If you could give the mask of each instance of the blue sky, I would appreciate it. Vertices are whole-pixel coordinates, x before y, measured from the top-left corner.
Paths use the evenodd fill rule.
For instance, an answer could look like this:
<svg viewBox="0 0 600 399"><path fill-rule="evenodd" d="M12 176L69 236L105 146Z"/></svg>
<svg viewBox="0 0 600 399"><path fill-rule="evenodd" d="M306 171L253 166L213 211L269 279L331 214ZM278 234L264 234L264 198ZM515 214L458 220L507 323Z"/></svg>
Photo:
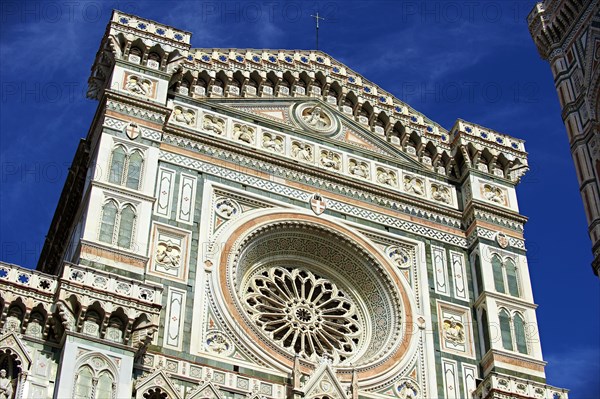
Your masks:
<svg viewBox="0 0 600 399"><path fill-rule="evenodd" d="M531 170L518 188L521 212L530 218L525 232L537 312L549 384L571 389L573 398L600 397L600 326L600 296L598 280L590 271L591 252L583 208L566 135L548 63L541 60L530 37L525 19L535 2L523 0L507 1L320 1L318 6L321 15L320 48L448 129L458 117L526 140ZM193 32L193 47L312 49L315 45L314 21L310 17L318 3L302 1L233 2L45 1L0 1L0 154L1 179L0 204L0 260L31 267L35 265L79 139L86 135L98 103L85 99L86 82L112 7Z"/></svg>

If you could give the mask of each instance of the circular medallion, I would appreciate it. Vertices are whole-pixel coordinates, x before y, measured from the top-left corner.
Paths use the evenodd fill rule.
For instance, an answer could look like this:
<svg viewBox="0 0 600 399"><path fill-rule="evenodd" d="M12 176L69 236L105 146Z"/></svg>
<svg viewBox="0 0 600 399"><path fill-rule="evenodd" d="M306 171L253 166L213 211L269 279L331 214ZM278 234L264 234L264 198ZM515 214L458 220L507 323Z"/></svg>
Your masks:
<svg viewBox="0 0 600 399"><path fill-rule="evenodd" d="M326 134L331 134L337 131L338 127L338 122L334 115L322 105L316 102L308 102L297 105L294 114L297 120L302 127L310 131Z"/></svg>

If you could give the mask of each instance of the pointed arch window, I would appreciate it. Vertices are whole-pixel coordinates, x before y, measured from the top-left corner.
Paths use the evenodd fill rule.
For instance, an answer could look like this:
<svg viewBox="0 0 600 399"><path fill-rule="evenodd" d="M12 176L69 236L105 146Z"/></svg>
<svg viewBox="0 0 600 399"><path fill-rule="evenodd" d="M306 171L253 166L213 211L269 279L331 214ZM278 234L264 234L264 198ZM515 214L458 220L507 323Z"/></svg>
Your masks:
<svg viewBox="0 0 600 399"><path fill-rule="evenodd" d="M494 282L494 287L497 292L505 293L505 288L502 267L502 262L499 256L494 254L492 257L492 267Z"/></svg>
<svg viewBox="0 0 600 399"><path fill-rule="evenodd" d="M110 200L103 206L102 211L102 218L100 230L99 240L106 243L112 243L118 210L118 206L114 201Z"/></svg>
<svg viewBox="0 0 600 399"><path fill-rule="evenodd" d="M512 342L513 342L511 328L511 318L509 313L504 309L502 309L499 314L499 318L501 334L503 348L512 351L513 347Z"/></svg>
<svg viewBox="0 0 600 399"><path fill-rule="evenodd" d="M525 330L525 322L523 316L519 313L515 313L513 320L514 329L515 335L515 340L517 351L524 354L528 354L527 346Z"/></svg>
<svg viewBox="0 0 600 399"><path fill-rule="evenodd" d="M118 246L122 248L131 249L132 247L135 230L135 224L137 217L136 208L130 204L125 204L121 206L113 199L109 199L102 208L102 214L99 235L99 241Z"/></svg>
<svg viewBox="0 0 600 399"><path fill-rule="evenodd" d="M517 312L510 313L505 309L501 309L499 313L499 318L503 348L512 351L517 351L524 354L528 354L527 341L525 331L525 320L521 313Z"/></svg>
<svg viewBox="0 0 600 399"><path fill-rule="evenodd" d="M506 293L512 296L519 297L520 293L518 271L515 261L511 258L507 258L503 261L498 254L494 254L492 257L492 268L494 283L494 287L497 292Z"/></svg>
<svg viewBox="0 0 600 399"><path fill-rule="evenodd" d="M509 258L504 262L507 283L509 294L516 297L520 297L519 289L517 273L517 268L515 262Z"/></svg>
<svg viewBox="0 0 600 399"><path fill-rule="evenodd" d="M86 366L82 366L79 370L76 376L74 398L77 399L91 399L93 392L93 373L90 367Z"/></svg>
<svg viewBox="0 0 600 399"><path fill-rule="evenodd" d="M111 374L106 371L103 371L98 379L96 390L96 399L112 399L112 394L114 390L114 381Z"/></svg>
<svg viewBox="0 0 600 399"><path fill-rule="evenodd" d="M127 248L131 248L133 233L134 224L136 216L133 206L127 204L121 211L119 227L118 234L118 241L117 243L119 247Z"/></svg>
<svg viewBox="0 0 600 399"><path fill-rule="evenodd" d="M111 156L108 181L111 183L119 185L124 185L128 188L136 190L140 190L144 159L142 152L139 150L128 151L123 145L117 145L113 150Z"/></svg>
<svg viewBox="0 0 600 399"><path fill-rule="evenodd" d="M96 356L91 356L81 365L76 365L77 372L75 374L72 397L78 399L111 399L115 397L117 385L115 379L115 374L110 371L110 367L106 361Z"/></svg>

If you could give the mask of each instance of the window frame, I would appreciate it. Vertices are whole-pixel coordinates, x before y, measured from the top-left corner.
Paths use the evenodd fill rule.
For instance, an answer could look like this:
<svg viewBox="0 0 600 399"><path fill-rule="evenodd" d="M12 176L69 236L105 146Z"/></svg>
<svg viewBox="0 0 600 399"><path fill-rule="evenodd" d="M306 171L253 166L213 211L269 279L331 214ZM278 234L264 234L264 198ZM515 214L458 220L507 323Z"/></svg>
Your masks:
<svg viewBox="0 0 600 399"><path fill-rule="evenodd" d="M494 291L506 295L517 298L522 298L522 288L520 274L517 259L511 256L502 256L494 251L491 256L492 275L494 287ZM500 282L502 290L499 290L497 284L499 276L498 273L500 273L502 278ZM508 267L514 268L514 274L509 274ZM499 259L499 265L495 265L494 260ZM514 285L510 283L512 275L514 278ZM514 289L517 292L513 292L513 287Z"/></svg>
<svg viewBox="0 0 600 399"><path fill-rule="evenodd" d="M499 323L501 335L502 349L516 353L526 355L530 355L530 344L529 346L526 330L527 321L523 311L515 310L511 310L507 307L501 306L498 310ZM518 317L522 323L522 342L519 342L519 338L517 336L517 330L515 320ZM508 330L504 330L500 318L503 311L508 317ZM511 348L505 348L504 335L506 331L510 336Z"/></svg>
<svg viewBox="0 0 600 399"><path fill-rule="evenodd" d="M102 243L108 245L121 249L129 250L133 250L133 246L137 230L137 224L139 212L138 207L133 203L129 201L120 201L113 197L106 197L102 206L98 226L97 240ZM122 221L122 213L129 207L133 212L133 216L131 224L131 233L129 239L129 247L121 246L120 244ZM114 218L111 238L111 242L107 242L101 238L107 233L102 231L104 223L105 207L112 202L116 207L116 213Z"/></svg>
<svg viewBox="0 0 600 399"><path fill-rule="evenodd" d="M105 180L109 183L124 187L132 190L141 191L143 188L143 178L145 170L146 158L144 149L136 147L135 148L131 148L120 142L115 142L112 147L108 163L108 173ZM130 180L130 174L131 158L137 153L140 157L140 162L137 187L131 187L128 185ZM115 152L120 149L125 153L122 165L120 165L120 177L119 182L112 181L113 171L113 164Z"/></svg>

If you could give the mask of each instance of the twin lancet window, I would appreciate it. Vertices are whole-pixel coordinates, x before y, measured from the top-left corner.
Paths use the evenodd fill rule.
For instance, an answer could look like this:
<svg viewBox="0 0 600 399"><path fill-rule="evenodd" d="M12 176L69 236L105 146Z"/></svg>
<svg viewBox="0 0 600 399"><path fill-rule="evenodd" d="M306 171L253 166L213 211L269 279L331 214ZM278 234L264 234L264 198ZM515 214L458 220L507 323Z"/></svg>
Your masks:
<svg viewBox="0 0 600 399"><path fill-rule="evenodd" d="M492 257L492 266L495 291L502 293L507 293L506 287L508 287L508 293L512 296L518 297L520 296L516 264L512 259L508 258L503 262L498 255L494 254Z"/></svg>
<svg viewBox="0 0 600 399"><path fill-rule="evenodd" d="M522 315L518 312L514 312L511 314L507 309L501 309L499 313L500 328L503 348L512 351L517 351L524 354L528 353L526 340L525 327L525 321Z"/></svg>
<svg viewBox="0 0 600 399"><path fill-rule="evenodd" d="M99 237L100 241L123 248L131 249L133 242L133 237L136 214L136 209L131 203L119 204L116 200L110 199L104 205L102 209L102 213ZM135 190L140 189L144 158L142 153L138 150L133 150L129 151L122 145L118 145L112 150L108 180L111 183L122 185Z"/></svg>
<svg viewBox="0 0 600 399"><path fill-rule="evenodd" d="M127 203L120 206L116 201L111 199L102 207L102 217L100 229L99 240L103 242L123 248L131 249L133 241L134 226L136 218L136 211L133 205Z"/></svg>
<svg viewBox="0 0 600 399"><path fill-rule="evenodd" d="M86 365L79 369L76 375L75 387L73 397L76 399L111 399L114 397L113 393L115 389L113 376L107 371L102 371L99 375L95 375L92 368Z"/></svg>
<svg viewBox="0 0 600 399"><path fill-rule="evenodd" d="M139 150L127 151L121 144L113 150L111 157L110 168L108 180L112 183L125 186L132 189L137 190L140 188L141 177L143 164L143 155Z"/></svg>

